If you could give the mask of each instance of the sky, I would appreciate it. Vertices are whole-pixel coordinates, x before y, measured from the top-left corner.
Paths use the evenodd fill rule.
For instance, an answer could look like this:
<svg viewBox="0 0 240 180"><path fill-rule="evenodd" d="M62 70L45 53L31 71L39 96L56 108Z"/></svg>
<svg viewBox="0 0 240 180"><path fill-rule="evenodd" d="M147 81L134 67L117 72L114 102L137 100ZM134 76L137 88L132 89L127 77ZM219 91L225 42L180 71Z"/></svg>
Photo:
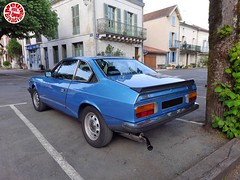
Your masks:
<svg viewBox="0 0 240 180"><path fill-rule="evenodd" d="M207 29L209 29L208 24L209 0L144 0L145 5L144 10L144 14L152 12L158 10L174 5L178 5L179 10L183 20L184 21L188 24L193 25L193 24L201 27Z"/></svg>

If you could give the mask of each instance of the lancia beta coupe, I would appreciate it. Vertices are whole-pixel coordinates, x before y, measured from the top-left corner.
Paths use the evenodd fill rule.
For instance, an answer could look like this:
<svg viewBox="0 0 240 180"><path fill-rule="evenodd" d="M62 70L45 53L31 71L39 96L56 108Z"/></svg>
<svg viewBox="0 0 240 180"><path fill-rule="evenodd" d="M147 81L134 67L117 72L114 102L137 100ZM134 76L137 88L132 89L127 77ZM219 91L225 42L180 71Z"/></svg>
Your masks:
<svg viewBox="0 0 240 180"><path fill-rule="evenodd" d="M122 134L134 136L138 136L149 144L148 140L142 133L156 127L173 119L179 117L196 110L199 106L195 101L197 97L195 81L163 76L155 71L136 60L127 58L107 57L73 57L65 59L60 62L50 71L46 71L44 76L34 76L29 81L29 90L35 110L42 111L49 107L63 112L77 119L81 120L81 125L84 136L88 143L94 147L103 147L110 143L114 131Z"/></svg>

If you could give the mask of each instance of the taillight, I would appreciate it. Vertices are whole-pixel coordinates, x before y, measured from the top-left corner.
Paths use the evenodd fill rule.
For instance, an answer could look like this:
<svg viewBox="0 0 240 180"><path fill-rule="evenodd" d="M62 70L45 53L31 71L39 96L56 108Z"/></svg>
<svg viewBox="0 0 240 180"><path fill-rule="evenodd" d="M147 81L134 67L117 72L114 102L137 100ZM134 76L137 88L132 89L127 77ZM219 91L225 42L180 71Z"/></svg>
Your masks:
<svg viewBox="0 0 240 180"><path fill-rule="evenodd" d="M138 106L135 110L135 112L136 118L140 118L148 116L153 114L157 112L157 104L155 103L149 103L151 104L141 105L143 106Z"/></svg>
<svg viewBox="0 0 240 180"><path fill-rule="evenodd" d="M187 95L186 96L186 103L191 103L196 101L197 97L197 93L196 92L192 92L194 93L191 93Z"/></svg>

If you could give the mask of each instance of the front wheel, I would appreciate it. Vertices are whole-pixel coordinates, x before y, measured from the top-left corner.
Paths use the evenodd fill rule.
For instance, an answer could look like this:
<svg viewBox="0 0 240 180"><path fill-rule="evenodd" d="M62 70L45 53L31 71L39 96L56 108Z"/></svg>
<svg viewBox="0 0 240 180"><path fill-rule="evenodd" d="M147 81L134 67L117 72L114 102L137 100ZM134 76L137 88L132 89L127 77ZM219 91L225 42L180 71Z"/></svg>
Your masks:
<svg viewBox="0 0 240 180"><path fill-rule="evenodd" d="M47 108L47 106L42 102L36 89L33 89L32 96L32 102L35 109L35 110L40 112L46 110Z"/></svg>
<svg viewBox="0 0 240 180"><path fill-rule="evenodd" d="M100 113L99 111L94 108L89 106L84 109L82 114L81 116L82 128L84 136L88 143L92 146L98 148L105 146L111 141L113 134L113 133L107 126L103 117Z"/></svg>

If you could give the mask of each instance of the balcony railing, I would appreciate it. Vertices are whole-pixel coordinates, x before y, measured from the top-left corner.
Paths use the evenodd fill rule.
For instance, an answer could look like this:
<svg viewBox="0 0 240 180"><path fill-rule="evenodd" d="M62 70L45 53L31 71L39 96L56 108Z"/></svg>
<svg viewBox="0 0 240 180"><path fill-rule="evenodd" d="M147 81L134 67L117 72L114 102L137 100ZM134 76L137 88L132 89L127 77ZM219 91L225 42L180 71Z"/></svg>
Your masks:
<svg viewBox="0 0 240 180"><path fill-rule="evenodd" d="M184 43L180 45L180 50L182 50L185 51L183 50L188 51L197 52L201 52L201 46L200 46L189 44Z"/></svg>
<svg viewBox="0 0 240 180"><path fill-rule="evenodd" d="M169 48L172 49L178 49L180 45L180 41L176 40L172 41L170 39L169 44Z"/></svg>
<svg viewBox="0 0 240 180"><path fill-rule="evenodd" d="M130 25L116 21L111 20L102 18L104 19L98 19L97 22L97 26L98 34L111 34L120 36L125 37L135 38L143 40L146 40L146 29L144 28L131 25Z"/></svg>

